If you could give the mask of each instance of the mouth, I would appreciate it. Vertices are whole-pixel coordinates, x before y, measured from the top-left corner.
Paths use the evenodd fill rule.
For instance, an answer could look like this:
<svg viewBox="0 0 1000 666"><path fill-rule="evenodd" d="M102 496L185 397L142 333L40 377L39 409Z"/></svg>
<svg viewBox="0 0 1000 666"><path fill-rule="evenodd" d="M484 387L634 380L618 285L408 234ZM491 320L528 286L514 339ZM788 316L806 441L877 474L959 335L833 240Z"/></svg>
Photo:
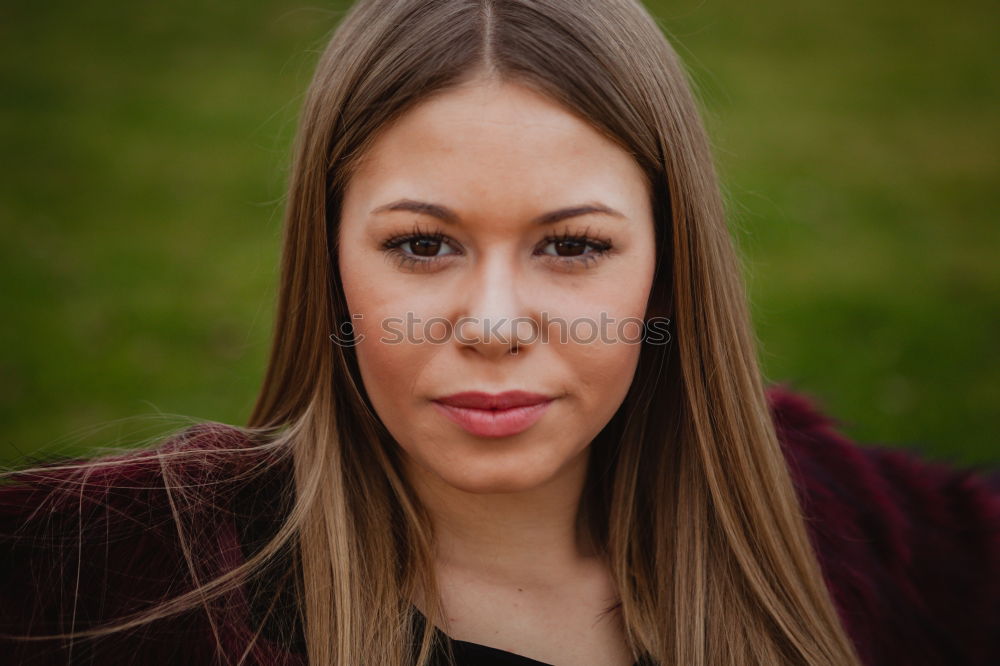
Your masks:
<svg viewBox="0 0 1000 666"><path fill-rule="evenodd" d="M541 418L555 399L551 396L523 391L509 391L504 393L494 394L479 392L463 392L432 400L434 407L447 418L473 435L492 438L512 436L528 429Z"/></svg>

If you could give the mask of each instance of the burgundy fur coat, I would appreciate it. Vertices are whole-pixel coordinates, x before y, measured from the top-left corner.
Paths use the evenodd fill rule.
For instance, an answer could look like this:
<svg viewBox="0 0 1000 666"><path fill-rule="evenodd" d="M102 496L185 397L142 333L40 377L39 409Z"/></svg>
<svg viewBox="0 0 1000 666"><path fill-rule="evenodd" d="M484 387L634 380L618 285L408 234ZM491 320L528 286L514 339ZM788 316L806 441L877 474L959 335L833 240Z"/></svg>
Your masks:
<svg viewBox="0 0 1000 666"><path fill-rule="evenodd" d="M958 467L926 460L908 451L854 444L837 431L837 422L822 413L809 399L781 385L768 389L772 413L822 567L839 612L866 666L1000 665L1000 474L994 469ZM242 562L266 536L281 508L267 503L280 490L255 483L252 493L210 466L189 472L183 481L212 489L214 500L189 504L164 492L160 465L147 453L127 453L127 463L92 472L84 486L53 473L0 486L0 633L36 633L83 628L145 608L192 585L170 505L183 517L191 544L210 544L211 553L194 554L205 577ZM221 620L213 627L203 610L195 610L96 640L21 642L0 638L0 664L197 665L237 663L250 643L249 664L305 665L299 619L294 615L288 571L281 561L215 603ZM201 448L209 458L219 446L240 446L241 434L227 425L210 423L192 426L162 447ZM251 641L258 620L267 617L267 630L255 641Z"/></svg>

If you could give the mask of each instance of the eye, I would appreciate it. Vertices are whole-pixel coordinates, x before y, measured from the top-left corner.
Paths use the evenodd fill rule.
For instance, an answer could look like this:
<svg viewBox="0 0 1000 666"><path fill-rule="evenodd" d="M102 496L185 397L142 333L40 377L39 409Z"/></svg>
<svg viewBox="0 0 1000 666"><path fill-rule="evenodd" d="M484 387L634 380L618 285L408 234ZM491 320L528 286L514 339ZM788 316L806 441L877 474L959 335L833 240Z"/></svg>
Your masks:
<svg viewBox="0 0 1000 666"><path fill-rule="evenodd" d="M589 266L609 253L612 248L612 243L608 240L591 237L588 230L582 234L575 234L567 232L546 237L541 243L542 253L546 258L565 265L574 266ZM551 248L555 254L547 252ZM588 247L592 249L588 252Z"/></svg>
<svg viewBox="0 0 1000 666"><path fill-rule="evenodd" d="M423 230L417 222L410 232L389 238L382 243L382 248L398 266L413 270L429 270L452 255L462 255L461 250L456 249L446 235L436 230ZM582 233L567 232L547 236L540 242L535 253L561 269L573 269L590 266L610 253L613 248L610 240L593 237L588 229Z"/></svg>
<svg viewBox="0 0 1000 666"><path fill-rule="evenodd" d="M416 224L411 232L388 239L382 245L388 256L396 261L399 266L410 268L426 268L452 254L459 254L448 243L444 234L436 231L424 231ZM442 253L441 249L448 250Z"/></svg>

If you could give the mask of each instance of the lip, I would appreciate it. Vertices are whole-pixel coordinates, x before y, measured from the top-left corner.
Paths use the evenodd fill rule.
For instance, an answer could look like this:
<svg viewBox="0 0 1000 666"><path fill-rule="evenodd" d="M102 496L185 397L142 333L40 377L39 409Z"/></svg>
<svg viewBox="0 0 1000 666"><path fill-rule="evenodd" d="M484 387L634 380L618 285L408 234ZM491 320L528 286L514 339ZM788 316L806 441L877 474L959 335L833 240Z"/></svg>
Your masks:
<svg viewBox="0 0 1000 666"><path fill-rule="evenodd" d="M511 391L495 394L474 391L453 394L432 400L433 406L447 418L474 435L484 437L503 437L515 435L526 430L542 417L555 398L541 394L523 391Z"/></svg>

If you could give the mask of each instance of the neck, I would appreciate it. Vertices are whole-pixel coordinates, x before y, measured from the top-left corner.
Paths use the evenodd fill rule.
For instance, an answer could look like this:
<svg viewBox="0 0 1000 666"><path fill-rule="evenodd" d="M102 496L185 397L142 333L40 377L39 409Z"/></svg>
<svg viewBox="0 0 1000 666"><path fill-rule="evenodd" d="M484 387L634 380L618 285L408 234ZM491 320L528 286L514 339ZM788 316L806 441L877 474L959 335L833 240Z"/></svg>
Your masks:
<svg viewBox="0 0 1000 666"><path fill-rule="evenodd" d="M437 565L452 571L459 571L500 582L530 583L536 581L551 584L561 577L571 579L576 568L593 560L593 554L577 527L580 502L586 478L589 446L549 480L539 486L516 492L481 493L464 491L446 483L437 475L408 459L407 473L414 490L431 517L435 536Z"/></svg>

